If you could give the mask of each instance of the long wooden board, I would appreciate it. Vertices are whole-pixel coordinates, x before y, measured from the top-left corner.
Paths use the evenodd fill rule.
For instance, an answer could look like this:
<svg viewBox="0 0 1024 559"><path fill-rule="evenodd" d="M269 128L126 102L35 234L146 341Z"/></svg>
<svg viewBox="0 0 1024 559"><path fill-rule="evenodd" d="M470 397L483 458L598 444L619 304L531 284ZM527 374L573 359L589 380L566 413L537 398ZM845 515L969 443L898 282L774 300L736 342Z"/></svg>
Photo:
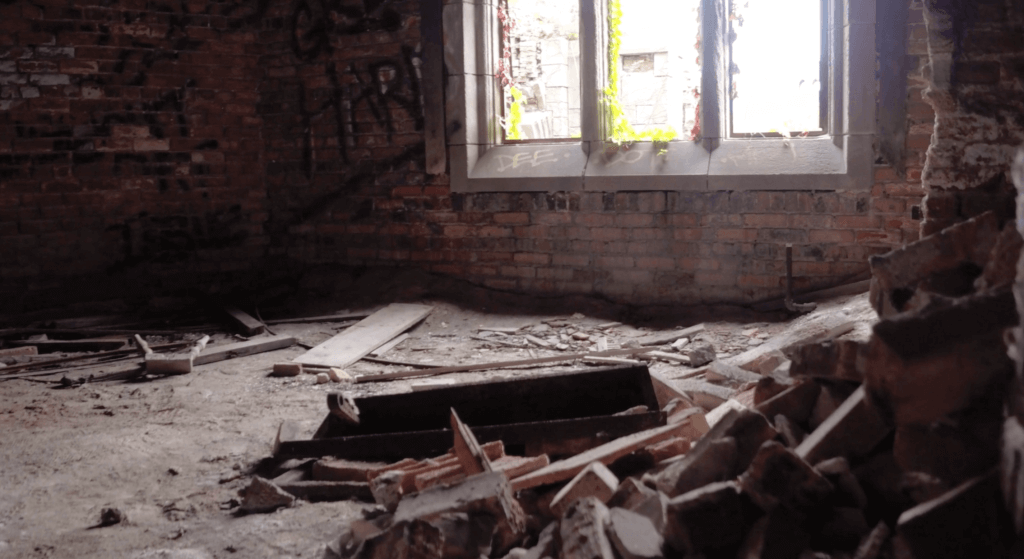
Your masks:
<svg viewBox="0 0 1024 559"><path fill-rule="evenodd" d="M295 338L290 336L277 336L268 338L259 338L233 344L206 347L192 362L196 366L220 361L289 347L296 343Z"/></svg>
<svg viewBox="0 0 1024 559"><path fill-rule="evenodd" d="M415 304L393 304L380 310L341 333L313 348L293 361L301 364L334 367L344 367L348 366L424 319L434 307Z"/></svg>

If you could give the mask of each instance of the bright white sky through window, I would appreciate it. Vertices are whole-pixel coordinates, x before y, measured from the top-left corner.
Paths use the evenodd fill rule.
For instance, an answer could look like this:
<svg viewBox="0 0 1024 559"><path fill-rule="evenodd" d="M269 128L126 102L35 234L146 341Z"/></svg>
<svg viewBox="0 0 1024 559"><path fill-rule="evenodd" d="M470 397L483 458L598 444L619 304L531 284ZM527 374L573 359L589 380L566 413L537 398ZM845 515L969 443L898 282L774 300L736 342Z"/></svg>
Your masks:
<svg viewBox="0 0 1024 559"><path fill-rule="evenodd" d="M732 132L739 134L748 133L820 131L819 107L821 40L821 0L734 0L731 25L736 37L732 45L732 61L738 73L732 75L734 90Z"/></svg>

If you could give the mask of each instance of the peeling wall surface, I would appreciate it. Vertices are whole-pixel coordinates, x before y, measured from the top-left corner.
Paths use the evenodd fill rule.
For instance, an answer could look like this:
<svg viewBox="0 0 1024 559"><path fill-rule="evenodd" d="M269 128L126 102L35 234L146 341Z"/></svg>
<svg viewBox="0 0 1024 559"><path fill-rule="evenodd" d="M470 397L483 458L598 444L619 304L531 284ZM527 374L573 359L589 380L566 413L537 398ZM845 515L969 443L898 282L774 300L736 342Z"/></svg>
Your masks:
<svg viewBox="0 0 1024 559"><path fill-rule="evenodd" d="M929 58L924 96L936 113L934 134L929 145L923 179L928 195L923 231L927 234L992 209L996 209L1003 221L1013 219L1015 190L1009 176L1011 163L1018 146L1024 143L1024 2L1017 0L998 1L926 0L924 11Z"/></svg>
<svg viewBox="0 0 1024 559"><path fill-rule="evenodd" d="M920 1L908 2L905 64L878 66L906 74L905 144L896 166L877 164L873 189L854 192L803 191L451 194L448 175L426 173L425 116L441 109L423 106L438 78L426 75L423 22L440 26L439 14L423 14L416 0L265 0L217 2L142 0L0 0L0 301L0 309L29 308L71 300L198 288L208 291L246 284L269 267L301 271L307 264L413 266L504 290L544 294L593 293L619 301L678 304L755 301L784 292L785 243L794 243L796 288L827 286L867 269L866 258L918 239L925 149L935 152L933 108L922 98L929 58L925 11ZM968 107L979 144L957 157L997 167L1002 160L981 145L1011 145L1011 135L987 141L988 118L1008 131L1014 116L1004 113L998 88L1020 87L1018 67L992 53L977 70L964 70L948 92L955 107ZM933 192L951 186L934 164L926 181ZM1001 48L985 36L964 41L964 49ZM987 15L995 26L1011 8ZM1002 36L1012 46L1015 40L1007 26Z"/></svg>

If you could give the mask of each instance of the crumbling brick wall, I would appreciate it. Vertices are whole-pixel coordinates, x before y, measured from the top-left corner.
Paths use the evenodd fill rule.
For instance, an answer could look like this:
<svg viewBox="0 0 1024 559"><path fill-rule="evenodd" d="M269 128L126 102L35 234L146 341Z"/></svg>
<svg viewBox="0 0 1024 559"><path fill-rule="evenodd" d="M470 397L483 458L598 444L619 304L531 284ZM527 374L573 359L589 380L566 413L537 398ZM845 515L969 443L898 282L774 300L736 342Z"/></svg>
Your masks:
<svg viewBox="0 0 1024 559"><path fill-rule="evenodd" d="M1024 3L1017 0L929 0L924 3L929 60L925 98L936 111L934 134L929 144L923 180L928 193L923 234L929 234L957 222L994 209L1004 221L1013 217L1015 191L1009 177L1009 167L1017 147L1024 142Z"/></svg>
<svg viewBox="0 0 1024 559"><path fill-rule="evenodd" d="M39 305L128 294L136 288L172 289L247 270L266 251L263 224L267 216L261 175L262 121L256 112L259 73L256 33L249 22L254 8L232 3L162 1L0 0L0 300L4 309L32 300Z"/></svg>

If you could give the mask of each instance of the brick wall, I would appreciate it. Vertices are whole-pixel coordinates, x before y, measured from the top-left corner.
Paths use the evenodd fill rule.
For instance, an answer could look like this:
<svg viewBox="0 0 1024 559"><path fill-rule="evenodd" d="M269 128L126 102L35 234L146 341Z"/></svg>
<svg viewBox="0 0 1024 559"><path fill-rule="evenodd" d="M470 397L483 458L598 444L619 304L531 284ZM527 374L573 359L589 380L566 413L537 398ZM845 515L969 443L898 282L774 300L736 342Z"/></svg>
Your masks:
<svg viewBox="0 0 1024 559"><path fill-rule="evenodd" d="M246 273L271 266L300 270L307 264L413 266L505 290L546 294L589 293L639 303L744 302L783 293L786 243L794 243L796 287L826 286L867 268L866 257L917 239L920 222L911 217L921 200L921 175L933 113L920 96L927 43L920 2L915 0L908 32L914 65L908 95L907 173L878 165L872 190L861 192L802 192L451 194L447 176L425 173L419 2L276 0L238 3L76 0L0 1L0 292L37 305L57 297L119 296L128 287L152 293L176 287L227 288L245 281Z"/></svg>
<svg viewBox="0 0 1024 559"><path fill-rule="evenodd" d="M906 173L900 174L890 166L878 166L874 188L863 192L565 193L452 195L446 177L425 175L416 73L419 22L414 2L399 2L357 21L349 14L347 27L329 36L318 34L316 21L294 4L278 3L272 7L261 40L273 54L265 58L267 72L274 77L263 82L261 112L266 123L268 183L275 253L309 263L414 266L504 290L547 294L586 293L639 303L745 302L782 294L785 283L785 243L793 243L797 288L826 286L867 269L867 257L917 239L920 223L911 217L922 198L920 179L933 112L920 98L922 62L913 67L909 103ZM375 82L374 68L396 68L386 93ZM919 37L924 26L919 1L907 31L909 38ZM340 21L337 13L326 13L326 21Z"/></svg>
<svg viewBox="0 0 1024 559"><path fill-rule="evenodd" d="M260 169L262 121L255 112L260 74L255 30L246 22L252 11L229 3L146 0L60 0L20 1L0 0L0 290L1 308L122 295L144 289L173 289L246 270L265 253L266 204Z"/></svg>
<svg viewBox="0 0 1024 559"><path fill-rule="evenodd" d="M1024 143L1024 2L1017 0L928 0L923 13L927 26L919 33L927 45L930 61L926 74L924 97L937 113L933 135L930 139L923 181L928 193L923 231L929 233L992 209L997 210L1003 220L1011 220L1015 211L1015 190L1009 176L1010 164L1018 146Z"/></svg>

